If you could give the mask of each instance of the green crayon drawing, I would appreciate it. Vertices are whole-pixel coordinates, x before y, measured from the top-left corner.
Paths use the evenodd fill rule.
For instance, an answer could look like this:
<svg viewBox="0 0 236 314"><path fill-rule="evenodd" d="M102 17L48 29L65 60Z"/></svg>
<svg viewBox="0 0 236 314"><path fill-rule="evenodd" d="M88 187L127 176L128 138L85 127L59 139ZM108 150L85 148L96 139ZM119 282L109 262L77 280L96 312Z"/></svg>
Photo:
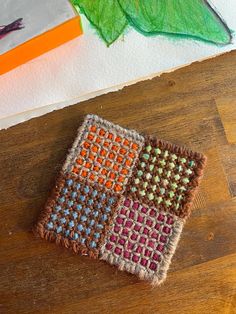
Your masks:
<svg viewBox="0 0 236 314"><path fill-rule="evenodd" d="M104 41L109 45L115 41L123 32L128 23L126 16L120 6L117 0L72 0L72 4L74 4L81 12L85 14L87 18L95 27Z"/></svg>
<svg viewBox="0 0 236 314"><path fill-rule="evenodd" d="M225 45L231 43L231 33L229 29L217 12L213 9L207 1L203 0L71 0L76 9L85 15L90 22L97 30L101 37L107 45L111 45L124 31L127 25L131 26L141 33L146 36L155 36L159 34L170 36L189 38L200 40L219 45Z"/></svg>

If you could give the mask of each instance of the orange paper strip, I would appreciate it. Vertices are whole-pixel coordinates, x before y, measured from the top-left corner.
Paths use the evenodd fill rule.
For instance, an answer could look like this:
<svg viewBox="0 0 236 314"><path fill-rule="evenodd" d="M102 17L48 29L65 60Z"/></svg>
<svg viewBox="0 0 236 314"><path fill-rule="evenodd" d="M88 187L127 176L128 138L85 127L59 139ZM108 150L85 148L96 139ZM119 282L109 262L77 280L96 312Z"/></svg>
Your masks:
<svg viewBox="0 0 236 314"><path fill-rule="evenodd" d="M3 74L49 51L73 39L82 34L82 29L79 16L76 17L32 39L1 55L0 56L0 74Z"/></svg>

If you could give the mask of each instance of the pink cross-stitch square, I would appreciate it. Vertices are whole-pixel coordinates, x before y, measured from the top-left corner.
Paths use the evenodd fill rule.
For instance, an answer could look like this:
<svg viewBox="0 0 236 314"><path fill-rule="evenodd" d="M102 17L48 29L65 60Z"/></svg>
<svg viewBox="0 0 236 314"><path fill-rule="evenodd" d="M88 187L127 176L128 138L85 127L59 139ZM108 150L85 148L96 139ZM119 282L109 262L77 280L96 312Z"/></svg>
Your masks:
<svg viewBox="0 0 236 314"><path fill-rule="evenodd" d="M163 274L163 270L166 266L166 262L170 259L173 253L171 248L177 241L182 228L183 223L182 219L170 213L161 211L156 208L149 207L137 201L127 198L120 205L117 211L115 222L107 236L102 251L103 255L102 258L117 266L123 265L123 269L139 275L155 281Z"/></svg>

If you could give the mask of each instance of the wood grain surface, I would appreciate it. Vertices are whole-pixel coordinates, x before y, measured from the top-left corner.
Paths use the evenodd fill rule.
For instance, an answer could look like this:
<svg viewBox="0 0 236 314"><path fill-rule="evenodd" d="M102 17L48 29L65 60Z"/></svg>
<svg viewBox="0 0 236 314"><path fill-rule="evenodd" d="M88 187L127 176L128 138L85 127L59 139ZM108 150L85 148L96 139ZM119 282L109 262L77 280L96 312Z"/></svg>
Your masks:
<svg viewBox="0 0 236 314"><path fill-rule="evenodd" d="M236 313L236 51L214 59L192 65L172 73L125 88L119 92L107 94L71 107L57 111L0 132L0 280L0 313L136 313L181 314ZM32 234L31 230L54 184L55 178L62 165L68 150L84 117L87 113L94 113L123 126L154 135L177 144L183 144L208 155L208 164L200 190L194 202L194 211L185 228L166 281L163 285L154 289L147 283L139 281L135 276L118 270L103 262L75 255L60 247L37 238Z"/></svg>

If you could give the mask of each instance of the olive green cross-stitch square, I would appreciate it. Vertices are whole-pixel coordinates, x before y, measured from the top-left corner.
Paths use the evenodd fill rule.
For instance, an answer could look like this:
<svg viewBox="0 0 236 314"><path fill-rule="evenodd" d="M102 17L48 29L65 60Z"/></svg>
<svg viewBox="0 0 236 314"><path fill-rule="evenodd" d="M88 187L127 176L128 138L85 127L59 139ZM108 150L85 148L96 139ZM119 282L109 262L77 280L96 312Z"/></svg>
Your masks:
<svg viewBox="0 0 236 314"><path fill-rule="evenodd" d="M204 162L204 158L201 154L195 153L162 141L147 139L139 157L135 172L130 180L126 194L127 195L132 195L141 200L148 205L155 206L160 209L170 211L177 215L182 217L187 215L189 204L192 197L192 193L197 185L202 166Z"/></svg>

